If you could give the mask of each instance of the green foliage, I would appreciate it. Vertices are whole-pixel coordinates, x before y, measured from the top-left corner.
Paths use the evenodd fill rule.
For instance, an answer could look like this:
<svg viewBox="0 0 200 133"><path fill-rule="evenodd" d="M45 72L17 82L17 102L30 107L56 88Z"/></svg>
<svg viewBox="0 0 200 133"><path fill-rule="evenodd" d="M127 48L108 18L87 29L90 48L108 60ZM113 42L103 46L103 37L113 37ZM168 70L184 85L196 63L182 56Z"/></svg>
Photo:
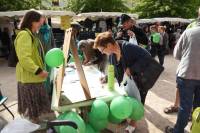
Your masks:
<svg viewBox="0 0 200 133"><path fill-rule="evenodd" d="M20 10L24 10L33 8L35 9L39 9L41 2L41 0L0 0L0 11L9 11Z"/></svg>
<svg viewBox="0 0 200 133"><path fill-rule="evenodd" d="M161 17L180 17L189 18L196 17L197 15L196 11L200 2L199 0L142 0L130 11L139 13L140 18L144 18Z"/></svg>
<svg viewBox="0 0 200 133"><path fill-rule="evenodd" d="M120 12L124 12L128 11L128 7L125 5L123 0L69 0L68 3L67 9L69 9L77 13L86 12L98 12L102 11L107 12L105 11Z"/></svg>

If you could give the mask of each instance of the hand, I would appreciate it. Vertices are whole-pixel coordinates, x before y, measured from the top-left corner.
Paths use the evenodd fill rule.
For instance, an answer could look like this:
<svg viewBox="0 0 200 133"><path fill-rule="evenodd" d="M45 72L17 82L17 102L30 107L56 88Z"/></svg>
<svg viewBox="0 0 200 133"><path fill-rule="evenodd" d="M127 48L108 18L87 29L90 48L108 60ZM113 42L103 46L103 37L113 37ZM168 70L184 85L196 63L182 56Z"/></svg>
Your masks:
<svg viewBox="0 0 200 133"><path fill-rule="evenodd" d="M117 37L122 37L123 32L122 34L122 32L118 32L117 35Z"/></svg>
<svg viewBox="0 0 200 133"><path fill-rule="evenodd" d="M89 63L83 64L86 66L92 65L92 62L87 62Z"/></svg>
<svg viewBox="0 0 200 133"><path fill-rule="evenodd" d="M125 72L127 75L127 76L131 76L131 73L129 68L127 68Z"/></svg>
<svg viewBox="0 0 200 133"><path fill-rule="evenodd" d="M127 32L130 37L135 37L135 33L133 31L129 30Z"/></svg>
<svg viewBox="0 0 200 133"><path fill-rule="evenodd" d="M103 76L105 77L101 77L100 80L101 84L103 84L107 83L107 76Z"/></svg>
<svg viewBox="0 0 200 133"><path fill-rule="evenodd" d="M37 75L42 78L47 78L48 76L48 72L44 70Z"/></svg>

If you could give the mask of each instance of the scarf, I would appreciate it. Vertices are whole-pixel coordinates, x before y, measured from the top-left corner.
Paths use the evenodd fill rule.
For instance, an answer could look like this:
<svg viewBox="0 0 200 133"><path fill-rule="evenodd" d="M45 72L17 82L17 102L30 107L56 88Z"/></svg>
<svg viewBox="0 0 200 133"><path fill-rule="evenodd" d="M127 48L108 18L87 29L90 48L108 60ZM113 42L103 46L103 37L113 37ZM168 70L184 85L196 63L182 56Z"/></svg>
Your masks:
<svg viewBox="0 0 200 133"><path fill-rule="evenodd" d="M48 44L50 40L50 26L48 24L44 24L42 27L41 25L40 32L43 38L45 44Z"/></svg>

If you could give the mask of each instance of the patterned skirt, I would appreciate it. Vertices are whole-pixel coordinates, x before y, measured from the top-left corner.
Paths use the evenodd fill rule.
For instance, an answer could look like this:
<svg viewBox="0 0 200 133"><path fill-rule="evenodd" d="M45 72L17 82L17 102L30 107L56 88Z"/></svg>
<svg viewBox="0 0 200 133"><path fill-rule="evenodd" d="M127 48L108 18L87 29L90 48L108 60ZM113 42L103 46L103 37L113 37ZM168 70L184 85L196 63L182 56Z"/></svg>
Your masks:
<svg viewBox="0 0 200 133"><path fill-rule="evenodd" d="M51 109L50 106L50 100L48 95L44 86L44 83L22 83L18 82L18 110L19 114L20 114L26 117L29 117L29 119L33 119L38 118L41 114L48 113L49 113Z"/></svg>

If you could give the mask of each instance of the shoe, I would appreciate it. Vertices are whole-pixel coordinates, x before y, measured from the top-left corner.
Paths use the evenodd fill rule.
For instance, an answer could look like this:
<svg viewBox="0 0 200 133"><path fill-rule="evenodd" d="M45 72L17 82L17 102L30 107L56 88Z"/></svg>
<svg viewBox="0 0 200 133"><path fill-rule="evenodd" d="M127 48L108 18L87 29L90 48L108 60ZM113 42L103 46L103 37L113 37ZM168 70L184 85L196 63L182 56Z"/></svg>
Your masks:
<svg viewBox="0 0 200 133"><path fill-rule="evenodd" d="M169 126L168 125L165 129L165 133L173 133L174 129L175 128L173 128Z"/></svg>
<svg viewBox="0 0 200 133"><path fill-rule="evenodd" d="M134 132L136 128L137 127L134 127L130 125L128 125L125 130L126 133L134 133Z"/></svg>
<svg viewBox="0 0 200 133"><path fill-rule="evenodd" d="M168 114L177 113L179 109L179 107L173 106L168 106L170 107L166 107L164 110L164 113Z"/></svg>

